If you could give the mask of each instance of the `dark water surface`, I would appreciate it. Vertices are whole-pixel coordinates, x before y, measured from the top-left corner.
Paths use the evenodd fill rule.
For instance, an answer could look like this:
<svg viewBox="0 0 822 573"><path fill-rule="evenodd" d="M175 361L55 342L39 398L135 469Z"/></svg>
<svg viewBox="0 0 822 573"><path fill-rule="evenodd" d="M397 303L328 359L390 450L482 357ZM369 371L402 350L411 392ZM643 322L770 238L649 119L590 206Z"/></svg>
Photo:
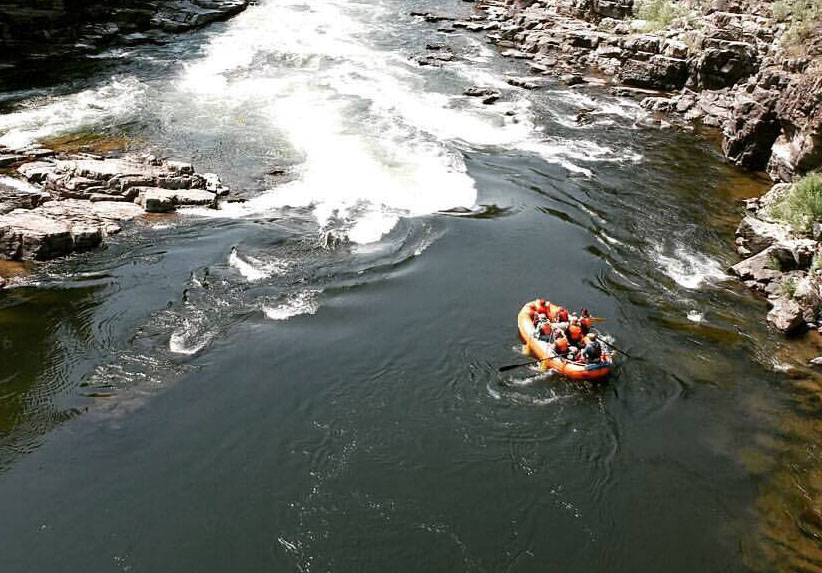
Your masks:
<svg viewBox="0 0 822 573"><path fill-rule="evenodd" d="M252 7L237 19L164 46L110 52L87 74L54 86L5 92L0 142L87 130L132 138L134 145L218 171L246 201L216 213L199 212L140 220L100 251L37 268L33 286L12 290L0 303L0 546L3 571L507 570L714 571L822 568L817 492L822 491L818 380L800 365L814 343L789 351L761 325L766 305L722 273L736 259L731 246L741 197L761 191L760 183L725 166L709 137L642 127L642 110L595 87L572 90L554 84L531 93L504 87L505 73L526 74L527 66L502 59L476 35L445 36L405 14L421 6L467 16L472 7L459 2L270 2ZM496 367L521 360L514 322L520 304L540 294L606 318L603 327L629 355L605 385L573 383L527 368L499 374ZM432 42L448 42L459 60L440 69L419 68L407 59ZM503 87L502 103L486 107L459 94L475 82ZM455 207L473 208L474 216L437 213ZM329 235L351 239L336 248L323 245ZM582 110L593 123L574 122Z"/></svg>

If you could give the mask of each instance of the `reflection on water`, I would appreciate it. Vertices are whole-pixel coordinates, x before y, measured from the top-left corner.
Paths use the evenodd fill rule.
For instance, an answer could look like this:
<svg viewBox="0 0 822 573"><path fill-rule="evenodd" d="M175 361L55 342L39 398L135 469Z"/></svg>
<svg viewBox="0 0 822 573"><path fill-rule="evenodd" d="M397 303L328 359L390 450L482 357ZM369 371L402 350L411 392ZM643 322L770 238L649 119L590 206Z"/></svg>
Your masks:
<svg viewBox="0 0 822 573"><path fill-rule="evenodd" d="M17 455L30 451L37 446L50 429L76 414L74 401L64 399L73 390L86 353L96 341L98 324L93 319L94 308L98 305L102 287L78 288L33 288L17 289L6 294L0 300L0 471L5 470Z"/></svg>

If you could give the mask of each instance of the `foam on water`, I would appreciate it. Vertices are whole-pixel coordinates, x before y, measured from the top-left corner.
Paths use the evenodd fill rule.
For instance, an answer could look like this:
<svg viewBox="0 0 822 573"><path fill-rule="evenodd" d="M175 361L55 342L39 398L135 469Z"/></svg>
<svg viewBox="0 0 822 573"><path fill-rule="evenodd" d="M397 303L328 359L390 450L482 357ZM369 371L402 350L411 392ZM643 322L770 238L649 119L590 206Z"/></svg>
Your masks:
<svg viewBox="0 0 822 573"><path fill-rule="evenodd" d="M208 345L211 341L212 335L198 337L196 330L191 328L187 323L183 328L172 333L169 342L169 350L175 354L192 355L196 354Z"/></svg>
<svg viewBox="0 0 822 573"><path fill-rule="evenodd" d="M700 323L703 321L704 315L696 310L692 310L688 311L687 316L688 320L696 323Z"/></svg>
<svg viewBox="0 0 822 573"><path fill-rule="evenodd" d="M85 90L72 95L29 100L22 108L14 112L0 115L0 144L13 148L22 147L39 139L83 129L96 128L103 129L111 125L125 122L130 117L138 114L148 87L134 77L114 77L110 83L97 88Z"/></svg>
<svg viewBox="0 0 822 573"><path fill-rule="evenodd" d="M319 307L318 297L321 291L315 290L307 290L287 296L284 301L274 304L263 305L262 309L267 318L278 321L283 321L298 315L309 314L315 314Z"/></svg>
<svg viewBox="0 0 822 573"><path fill-rule="evenodd" d="M178 89L191 95L199 106L238 107L252 102L270 118L271 128L282 134L301 163L298 179L243 203L227 206L219 212L198 210L199 215L235 217L258 215L288 206L310 207L322 227L333 218L348 222L347 234L353 243L376 242L404 216L418 216L455 207L471 207L477 199L473 181L466 172L458 146L511 149L535 153L574 172L592 176L591 170L577 163L596 161L638 161L641 157L627 150L617 152L590 141L565 141L545 138L534 124L528 100L519 97L503 105L485 106L476 99L427 90L426 73L408 61L408 53L380 50L373 45L373 22L394 18L380 4L355 4L333 0L323 2L269 3L257 7L232 20L226 31L206 46L203 58L189 65L178 82ZM509 89L503 78L474 65L454 64L458 79ZM477 43L477 60L484 61L490 54L487 47Z"/></svg>
<svg viewBox="0 0 822 573"><path fill-rule="evenodd" d="M282 272L281 266L273 262L264 262L254 257L249 256L243 257L239 255L236 248L232 248L229 257L229 265L238 270L243 277L250 282L255 282L266 278L276 273L278 274Z"/></svg>
<svg viewBox="0 0 822 573"><path fill-rule="evenodd" d="M491 85L506 92L505 101L488 107L475 98L430 90L430 71L419 68L402 49L387 50L377 45L376 36L390 32L397 16L380 3L353 3L341 0L311 0L297 2L261 2L231 20L203 46L201 56L186 63L178 77L153 81L150 87L131 77L116 77L102 87L52 99L30 101L24 109L0 117L0 143L16 146L59 133L126 123L131 116L155 113L161 123L173 118L194 122L202 133L222 133L227 118L255 117L248 136L262 139L281 138L286 158L298 164L296 180L269 190L244 203L226 204L222 210L192 209L187 213L216 217L244 217L265 214L287 206L310 208L321 227L339 220L352 243L378 242L403 217L420 216L456 207L473 207L477 197L474 180L467 174L460 149L525 151L590 178L592 162L637 162L642 157L629 149L613 150L590 141L545 136L534 118L528 98L506 84L502 75L483 66L494 53L478 40L469 37L466 49L475 62L456 62L446 67L456 83ZM556 92L574 105L594 107L597 113L629 115L629 104L595 100L568 89ZM262 272L232 261L252 281Z"/></svg>
<svg viewBox="0 0 822 573"><path fill-rule="evenodd" d="M709 283L727 278L722 266L719 262L703 254L691 252L681 246L677 247L672 255L664 254L661 247L657 246L654 253L654 257L658 264L661 271L681 286L690 289L696 289L705 283Z"/></svg>

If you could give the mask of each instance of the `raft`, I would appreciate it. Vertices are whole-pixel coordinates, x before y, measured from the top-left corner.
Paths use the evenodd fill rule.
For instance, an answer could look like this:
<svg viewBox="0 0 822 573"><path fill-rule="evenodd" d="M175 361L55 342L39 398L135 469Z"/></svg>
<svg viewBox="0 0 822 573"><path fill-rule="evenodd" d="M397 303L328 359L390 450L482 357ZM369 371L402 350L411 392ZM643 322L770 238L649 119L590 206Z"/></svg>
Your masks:
<svg viewBox="0 0 822 573"><path fill-rule="evenodd" d="M518 327L520 336L526 345L528 352L537 359L542 360L541 365L545 370L550 369L568 378L576 380L599 380L609 375L613 367L613 363L610 355L603 351L600 362L589 364L576 363L555 355L552 351L548 342L540 340L535 337L535 328L529 315L529 311L532 305L539 302L535 300L527 303L523 306L518 315Z"/></svg>

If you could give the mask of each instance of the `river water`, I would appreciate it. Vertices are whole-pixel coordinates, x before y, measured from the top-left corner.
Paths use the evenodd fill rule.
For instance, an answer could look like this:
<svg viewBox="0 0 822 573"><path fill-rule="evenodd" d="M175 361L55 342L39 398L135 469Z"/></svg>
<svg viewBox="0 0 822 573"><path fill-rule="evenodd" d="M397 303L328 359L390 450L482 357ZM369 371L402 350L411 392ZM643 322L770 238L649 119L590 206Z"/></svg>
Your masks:
<svg viewBox="0 0 822 573"><path fill-rule="evenodd" d="M819 380L800 365L816 351L813 341L789 348L762 326L766 305L728 277L739 198L762 192L762 183L723 164L713 136L645 128L640 107L595 87L570 89L555 83L531 92L506 85L506 75L527 75L525 63L501 58L480 34L443 34L407 13L425 8L468 17L473 5L455 1L262 1L234 19L164 45L117 49L9 87L0 96L0 143L18 143L80 131L130 138L132 147L194 162L200 171L217 171L244 202L140 220L99 251L40 266L0 303L0 551L4 571L499 570L726 571L821 568ZM616 345L629 353L605 385L574 383L528 368L498 374L498 366L522 360L514 324L520 304L539 295L601 316ZM451 47L457 58L440 68L418 66L410 57L439 42ZM475 83L500 88L503 98L489 107L461 93Z"/></svg>

